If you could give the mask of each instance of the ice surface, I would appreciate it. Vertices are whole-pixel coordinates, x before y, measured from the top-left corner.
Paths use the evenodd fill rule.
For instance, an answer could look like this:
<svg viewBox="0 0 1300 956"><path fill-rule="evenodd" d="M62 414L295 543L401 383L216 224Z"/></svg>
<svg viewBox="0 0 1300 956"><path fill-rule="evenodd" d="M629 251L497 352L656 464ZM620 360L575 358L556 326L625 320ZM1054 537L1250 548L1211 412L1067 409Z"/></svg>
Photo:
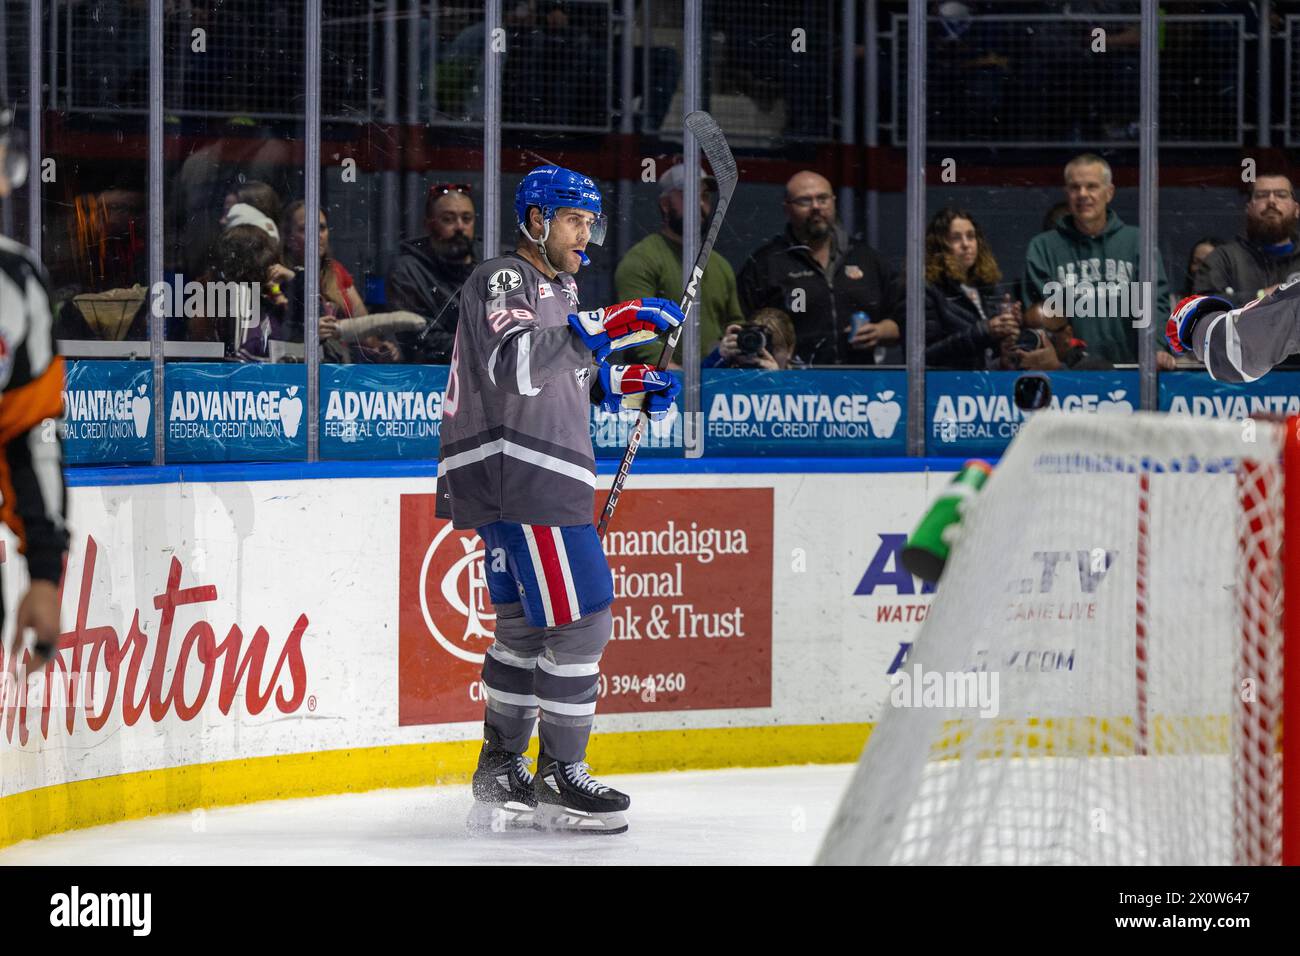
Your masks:
<svg viewBox="0 0 1300 956"><path fill-rule="evenodd" d="M156 865L441 864L733 865L738 864L810 864L853 769L847 765L678 772L601 777L632 797L628 833L620 835L556 835L528 832L469 837L464 827L471 800L468 786L414 788L271 802L130 821L28 841L0 851L0 864Z"/></svg>

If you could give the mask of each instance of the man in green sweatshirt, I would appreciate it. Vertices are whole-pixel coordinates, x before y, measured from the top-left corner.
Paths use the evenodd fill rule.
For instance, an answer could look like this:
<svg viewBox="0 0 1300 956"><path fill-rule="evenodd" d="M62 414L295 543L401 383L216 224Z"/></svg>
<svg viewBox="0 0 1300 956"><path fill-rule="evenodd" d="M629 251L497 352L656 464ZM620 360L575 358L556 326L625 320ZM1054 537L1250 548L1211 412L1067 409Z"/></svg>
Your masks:
<svg viewBox="0 0 1300 956"><path fill-rule="evenodd" d="M652 297L680 302L684 291L682 276L682 232L683 226L684 166L679 164L671 168L659 178L661 229L632 246L615 271L615 292L620 301ZM702 279L698 307L700 358L709 355L722 337L722 332L729 324L743 322L734 271L726 259L714 250L710 256ZM703 176L701 184L701 230L707 226L716 185L711 177ZM626 362L656 363L662 345L628 349ZM680 343L672 359L674 368L681 365L682 347Z"/></svg>
<svg viewBox="0 0 1300 956"><path fill-rule="evenodd" d="M1071 211L1054 228L1031 239L1026 255L1024 290L1027 326L1041 326L1044 315L1069 318L1078 336L1086 342L1090 352L1113 363L1136 363L1138 351L1137 325L1162 323L1172 310L1163 263L1157 258L1157 287L1153 303L1140 294L1139 275L1140 230L1124 224L1109 207L1115 192L1109 164L1099 155L1087 153L1074 157L1065 168L1065 195ZM1160 341L1155 355L1158 368L1174 369L1174 358Z"/></svg>

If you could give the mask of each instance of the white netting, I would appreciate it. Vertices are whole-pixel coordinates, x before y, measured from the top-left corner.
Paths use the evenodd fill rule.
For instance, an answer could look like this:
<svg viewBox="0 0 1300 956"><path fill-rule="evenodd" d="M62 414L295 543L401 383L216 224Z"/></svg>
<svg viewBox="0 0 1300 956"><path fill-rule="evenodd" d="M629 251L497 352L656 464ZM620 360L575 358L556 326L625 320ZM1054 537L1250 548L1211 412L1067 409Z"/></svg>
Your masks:
<svg viewBox="0 0 1300 956"><path fill-rule="evenodd" d="M1028 423L964 514L962 531L928 616L869 743L819 855L822 863L1193 864L1276 861L1280 839L1280 653L1281 426L1150 415L1116 416L1042 413ZM985 715L953 698L954 684L963 682L972 699L981 680ZM950 689L941 701L903 692L909 685L933 687L936 674Z"/></svg>

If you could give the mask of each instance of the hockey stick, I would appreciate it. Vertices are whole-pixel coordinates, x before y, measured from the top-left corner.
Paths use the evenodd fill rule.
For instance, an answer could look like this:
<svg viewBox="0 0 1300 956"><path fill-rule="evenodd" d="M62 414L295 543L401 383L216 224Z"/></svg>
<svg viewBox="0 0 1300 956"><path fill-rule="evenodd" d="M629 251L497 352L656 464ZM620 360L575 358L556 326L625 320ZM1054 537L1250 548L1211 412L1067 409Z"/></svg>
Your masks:
<svg viewBox="0 0 1300 956"><path fill-rule="evenodd" d="M699 285L738 180L737 166L724 135L711 115L703 111L694 111L685 118L684 125L694 136L710 166L717 185L717 200L706 235L699 249L679 307L688 322L699 292ZM643 406L629 439L629 443L614 478L598 527L598 534L602 539L614 513L629 471L642 439L644 424L649 414L647 406ZM666 369L683 331L684 323L672 331L655 366L660 370Z"/></svg>

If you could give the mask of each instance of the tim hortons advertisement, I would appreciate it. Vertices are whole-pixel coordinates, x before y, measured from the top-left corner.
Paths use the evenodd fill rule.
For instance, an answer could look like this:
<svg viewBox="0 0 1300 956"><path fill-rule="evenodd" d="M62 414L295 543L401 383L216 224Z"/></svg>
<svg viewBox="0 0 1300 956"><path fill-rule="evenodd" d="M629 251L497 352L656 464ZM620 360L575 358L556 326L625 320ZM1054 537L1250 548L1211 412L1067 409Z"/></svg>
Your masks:
<svg viewBox="0 0 1300 956"><path fill-rule="evenodd" d="M88 535L69 564L71 574L65 577L63 604L74 608L53 660L41 671L16 680L17 664L4 655L0 699L3 703L3 740L23 747L36 735L46 741L56 734L111 733L144 720L157 725L172 716L183 722L193 721L211 703L225 716L234 708L253 716L268 710L284 715L298 711L306 696L306 668L301 645L310 620L300 613L289 634L273 637L264 626L217 621L206 606L219 599L218 586L185 569L175 556L166 563L166 576L148 607L135 609L128 627L121 631L91 609L102 601L94 594L100 557L97 539ZM31 653L24 651L22 674Z"/></svg>
<svg viewBox="0 0 1300 956"><path fill-rule="evenodd" d="M769 487L627 490L604 542L614 582L613 635L601 663L599 713L618 713L772 706L773 490ZM434 495L401 495L399 610L399 724L404 725L473 721L483 716L484 694L479 677L484 654L493 639L494 617L484 574L482 540L472 531L458 531L434 516Z"/></svg>

